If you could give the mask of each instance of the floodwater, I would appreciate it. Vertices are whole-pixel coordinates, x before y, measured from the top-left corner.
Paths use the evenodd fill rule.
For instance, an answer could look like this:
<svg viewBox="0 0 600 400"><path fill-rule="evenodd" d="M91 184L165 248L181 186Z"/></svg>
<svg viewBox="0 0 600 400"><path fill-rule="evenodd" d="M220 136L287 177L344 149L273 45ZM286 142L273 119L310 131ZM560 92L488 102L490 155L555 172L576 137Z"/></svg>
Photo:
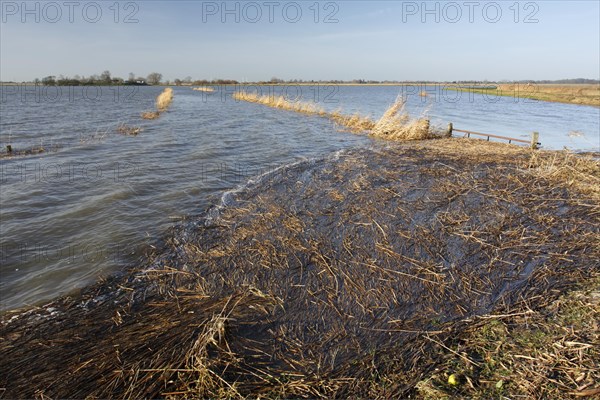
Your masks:
<svg viewBox="0 0 600 400"><path fill-rule="evenodd" d="M236 88L223 87L210 94L178 86L171 108L156 121L140 120L140 112L151 110L161 87L105 87L43 88L1 87L0 144L3 150L8 143L16 150L45 148L42 154L0 159L0 232L1 236L0 309L6 310L39 303L70 291L135 262L167 234L168 228L221 203L227 192L242 186L250 180L285 165L322 157L337 151L377 145L377 141L358 135L341 132L328 120L236 101L229 96ZM600 108L549 103L507 97L493 98L432 88L425 98L414 94L420 88L382 87L292 86L247 88L253 90L284 92L289 97L312 101L329 110L339 109L379 116L399 93L409 94L407 108L415 116L427 111L433 123L443 127L451 121L456 128L528 139L531 131L538 131L543 148L600 151ZM144 128L138 136L119 135L115 130L120 123Z"/></svg>

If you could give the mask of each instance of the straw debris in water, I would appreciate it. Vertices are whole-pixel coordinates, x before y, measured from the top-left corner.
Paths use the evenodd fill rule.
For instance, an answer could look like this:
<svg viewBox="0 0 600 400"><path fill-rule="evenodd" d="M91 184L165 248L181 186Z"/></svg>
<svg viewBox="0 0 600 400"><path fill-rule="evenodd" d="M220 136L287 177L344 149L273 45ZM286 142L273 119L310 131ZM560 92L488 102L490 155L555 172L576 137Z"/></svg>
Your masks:
<svg viewBox="0 0 600 400"><path fill-rule="evenodd" d="M117 126L117 132L124 135L135 136L136 136L143 130L141 127L137 126L132 126L122 123Z"/></svg>
<svg viewBox="0 0 600 400"><path fill-rule="evenodd" d="M599 390L597 277L600 272L600 197L591 185L598 180L598 161L550 152L528 150L517 147L455 138L388 145L381 149L348 151L334 158L284 167L232 196L230 205L211 217L174 230L161 251L128 272L30 311L4 314L0 328L0 383L5 397L102 398L396 398L490 397L569 398ZM568 293L587 284L590 290ZM575 176L581 184L570 183Z"/></svg>

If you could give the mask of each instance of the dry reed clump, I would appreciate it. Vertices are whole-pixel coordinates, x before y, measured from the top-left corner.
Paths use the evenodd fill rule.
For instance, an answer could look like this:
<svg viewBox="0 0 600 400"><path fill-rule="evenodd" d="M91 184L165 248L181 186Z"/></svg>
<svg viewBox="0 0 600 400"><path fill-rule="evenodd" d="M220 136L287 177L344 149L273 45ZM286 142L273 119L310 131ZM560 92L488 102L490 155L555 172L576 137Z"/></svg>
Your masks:
<svg viewBox="0 0 600 400"><path fill-rule="evenodd" d="M172 102L173 98L173 91L171 88L167 88L157 97L156 102L156 107L159 112L164 112L169 107Z"/></svg>
<svg viewBox="0 0 600 400"><path fill-rule="evenodd" d="M166 88L157 96L156 101L156 111L152 111L144 112L140 115L144 119L151 119L151 120L159 118L160 114L168 109L168 108L172 102L174 96L172 88Z"/></svg>
<svg viewBox="0 0 600 400"><path fill-rule="evenodd" d="M120 123L117 128L117 132L124 135L137 136L143 129L140 127L130 126L123 123Z"/></svg>
<svg viewBox="0 0 600 400"><path fill-rule="evenodd" d="M335 111L327 115L328 117L340 126L348 129L352 132L367 132L373 129L375 123L368 117L361 115L357 113L352 115L346 115L339 111Z"/></svg>
<svg viewBox="0 0 600 400"><path fill-rule="evenodd" d="M359 114L345 115L340 111L328 112L313 103L296 101L292 102L287 100L282 96L259 95L242 91L234 93L233 98L239 100L266 105L272 107L312 115L316 115L329 118L337 124L354 132L366 132L375 137L393 140L419 140L436 138L440 136L434 133L430 126L429 120L423 117L416 119L411 118L405 110L405 101L400 97L388 108L379 120L374 121L368 117Z"/></svg>
<svg viewBox="0 0 600 400"><path fill-rule="evenodd" d="M430 128L430 124L428 119L424 118L412 119L405 110L405 101L399 96L394 103L389 107L371 130L371 135L394 140L418 140L431 139L435 137Z"/></svg>
<svg viewBox="0 0 600 400"><path fill-rule="evenodd" d="M566 185L575 188L580 192L589 195L600 202L600 160L591 156L581 155L564 150L559 152L532 152L528 165L529 172L539 177Z"/></svg>
<svg viewBox="0 0 600 400"><path fill-rule="evenodd" d="M561 181L563 175L542 176L529 171L530 150L460 139L443 139L388 146L379 150L360 149L315 162L299 164L280 170L232 195L230 207L222 209L218 217L179 227L167 240L162 251L129 272L26 313L4 315L0 324L0 383L6 397L101 398L427 398L427 394L489 398L498 385L505 397L562 398L598 388L597 349L587 345L597 343L597 296L581 298L568 314L548 314L545 306L578 283L587 282L600 271L598 215L577 187ZM460 377L458 386L445 384L450 372ZM496 320L508 325L488 328L485 323Z"/></svg>

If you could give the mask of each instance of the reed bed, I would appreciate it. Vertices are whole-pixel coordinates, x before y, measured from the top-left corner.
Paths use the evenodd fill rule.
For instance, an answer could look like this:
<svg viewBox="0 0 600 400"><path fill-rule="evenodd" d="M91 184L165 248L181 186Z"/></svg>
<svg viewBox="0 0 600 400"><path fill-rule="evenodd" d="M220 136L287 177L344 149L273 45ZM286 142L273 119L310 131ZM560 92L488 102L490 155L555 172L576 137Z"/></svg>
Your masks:
<svg viewBox="0 0 600 400"><path fill-rule="evenodd" d="M274 95L259 95L258 93L254 93L243 91L233 93L233 98L236 100L260 104L275 108L311 115L327 116L326 111L315 104L311 102L291 101L282 96Z"/></svg>
<svg viewBox="0 0 600 400"><path fill-rule="evenodd" d="M597 275L600 271L598 193L572 184L565 173L544 175L543 168L556 153L538 152L532 162L532 151L512 146L455 138L394 144L378 150L353 150L335 158L285 167L233 195L231 205L205 219L176 228L164 241L161 250L127 272L46 305L25 312L4 314L0 327L0 383L6 397L99 398L382 398L497 397L572 398L598 389L597 346ZM598 179L597 172L588 162L563 161L583 179ZM595 289L588 293L568 295L568 291L587 282ZM450 374L455 375L457 384L447 384Z"/></svg>
<svg viewBox="0 0 600 400"><path fill-rule="evenodd" d="M144 119L149 119L151 120L159 118L161 113L165 112L171 104L174 96L172 88L165 88L157 97L155 103L156 107L156 111L151 111L143 112L140 116Z"/></svg>
<svg viewBox="0 0 600 400"><path fill-rule="evenodd" d="M431 129L429 122L424 116L414 119L405 111L405 101L399 96L393 104L387 109L379 120L375 121L368 117L359 114L345 115L340 111L328 112L311 102L293 101L287 100L284 96L262 95L243 91L234 93L233 99L261 104L275 108L296 112L309 115L314 115L329 118L337 124L353 132L366 132L372 136L396 141L407 140L421 140L442 137Z"/></svg>

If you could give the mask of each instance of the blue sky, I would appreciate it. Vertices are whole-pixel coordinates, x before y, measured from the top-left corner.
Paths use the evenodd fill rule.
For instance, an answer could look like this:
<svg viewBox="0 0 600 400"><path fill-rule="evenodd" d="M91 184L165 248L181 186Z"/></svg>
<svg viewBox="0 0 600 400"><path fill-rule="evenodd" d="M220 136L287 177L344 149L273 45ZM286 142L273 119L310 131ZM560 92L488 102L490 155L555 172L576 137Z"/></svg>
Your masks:
<svg viewBox="0 0 600 400"><path fill-rule="evenodd" d="M162 73L165 79L185 78L208 79L266 80L271 78L317 80L333 79L412 80L499 80L583 78L600 79L600 1L461 1L451 2L393 1L375 2L347 1L325 2L305 1L208 2L194 1L77 2L68 7L64 1L26 3L3 0L0 39L0 79L19 81L61 74L68 76L98 74L105 70L126 78L131 71L140 77L154 71Z"/></svg>

